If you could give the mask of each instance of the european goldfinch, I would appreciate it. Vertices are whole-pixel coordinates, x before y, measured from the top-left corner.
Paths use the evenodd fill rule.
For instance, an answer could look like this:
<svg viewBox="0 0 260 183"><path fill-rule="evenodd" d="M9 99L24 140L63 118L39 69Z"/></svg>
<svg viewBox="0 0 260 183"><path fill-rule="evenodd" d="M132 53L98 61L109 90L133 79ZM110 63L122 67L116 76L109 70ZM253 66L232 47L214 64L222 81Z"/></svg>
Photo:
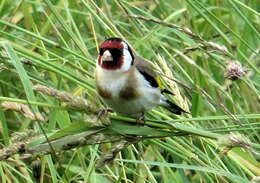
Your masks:
<svg viewBox="0 0 260 183"><path fill-rule="evenodd" d="M143 117L144 113L158 106L164 106L172 112L176 114L180 114L185 111L175 104L166 99L163 94L165 90L161 90L159 86L159 79L151 64L137 56L135 56L127 43L119 38L109 38L100 45L98 59L96 65L96 87L98 93L106 104L113 109L116 113L131 117L139 118Z"/></svg>

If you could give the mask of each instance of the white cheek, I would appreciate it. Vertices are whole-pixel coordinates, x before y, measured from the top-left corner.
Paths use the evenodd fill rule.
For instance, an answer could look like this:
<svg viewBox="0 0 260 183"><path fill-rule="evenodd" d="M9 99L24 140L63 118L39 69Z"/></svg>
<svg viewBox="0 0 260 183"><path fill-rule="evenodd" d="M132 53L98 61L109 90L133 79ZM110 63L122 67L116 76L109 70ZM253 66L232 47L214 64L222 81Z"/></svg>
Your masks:
<svg viewBox="0 0 260 183"><path fill-rule="evenodd" d="M132 61L132 57L128 49L128 45L127 44L123 42L122 44L124 45L123 52L124 62L121 68L122 71L126 71L130 69Z"/></svg>

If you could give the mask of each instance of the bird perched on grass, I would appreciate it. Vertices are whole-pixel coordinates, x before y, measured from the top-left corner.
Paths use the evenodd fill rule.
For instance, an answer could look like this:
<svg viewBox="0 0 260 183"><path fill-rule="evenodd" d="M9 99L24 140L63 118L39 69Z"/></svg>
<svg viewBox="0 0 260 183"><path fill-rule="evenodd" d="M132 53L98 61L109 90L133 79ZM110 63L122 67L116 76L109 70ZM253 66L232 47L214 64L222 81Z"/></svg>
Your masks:
<svg viewBox="0 0 260 183"><path fill-rule="evenodd" d="M180 114L185 111L181 108L167 99L163 94L171 92L165 90L161 90L160 86L160 82L158 77L151 64L137 56L135 56L127 43L120 38L109 38L103 42L100 46L99 54L96 66L96 87L98 93L106 104L113 109L116 113L131 117L134 117L138 119L143 117L144 113L158 106L166 107L168 110L176 114Z"/></svg>

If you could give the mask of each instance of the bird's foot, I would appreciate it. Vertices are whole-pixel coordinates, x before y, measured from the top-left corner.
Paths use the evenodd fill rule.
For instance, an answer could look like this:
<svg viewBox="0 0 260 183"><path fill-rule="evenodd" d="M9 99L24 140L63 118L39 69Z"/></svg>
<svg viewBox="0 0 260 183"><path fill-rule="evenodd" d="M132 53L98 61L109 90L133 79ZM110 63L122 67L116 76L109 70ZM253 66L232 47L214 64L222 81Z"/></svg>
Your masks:
<svg viewBox="0 0 260 183"><path fill-rule="evenodd" d="M97 113L98 117L99 118L100 118L104 116L108 115L109 112L111 112L112 114L113 110L111 109L101 109L100 111L99 109Z"/></svg>
<svg viewBox="0 0 260 183"><path fill-rule="evenodd" d="M102 110L98 110L97 113L97 119L96 117L97 122L102 123L99 125L109 126L111 123L111 121L110 121L108 113L110 112L114 112L110 109L100 109Z"/></svg>
<svg viewBox="0 0 260 183"><path fill-rule="evenodd" d="M140 116L136 118L136 122L141 124L144 125L145 125L145 116L143 112L141 115L142 116Z"/></svg>

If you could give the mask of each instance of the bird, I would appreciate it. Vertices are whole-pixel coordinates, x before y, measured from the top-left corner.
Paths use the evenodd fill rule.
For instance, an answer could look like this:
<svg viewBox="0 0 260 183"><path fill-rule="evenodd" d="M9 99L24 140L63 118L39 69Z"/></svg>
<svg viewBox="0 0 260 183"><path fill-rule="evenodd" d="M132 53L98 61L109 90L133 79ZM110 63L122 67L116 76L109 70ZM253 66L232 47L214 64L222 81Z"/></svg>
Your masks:
<svg viewBox="0 0 260 183"><path fill-rule="evenodd" d="M158 106L166 107L171 112L179 115L187 112L166 98L163 94L174 94L167 89L161 89L161 83L159 78L151 63L138 56L134 55L133 51L127 42L120 38L113 37L107 39L99 45L99 53L96 64L96 70L95 75L97 92L106 105L118 114L129 117L132 117L138 119L142 119L145 113Z"/></svg>

